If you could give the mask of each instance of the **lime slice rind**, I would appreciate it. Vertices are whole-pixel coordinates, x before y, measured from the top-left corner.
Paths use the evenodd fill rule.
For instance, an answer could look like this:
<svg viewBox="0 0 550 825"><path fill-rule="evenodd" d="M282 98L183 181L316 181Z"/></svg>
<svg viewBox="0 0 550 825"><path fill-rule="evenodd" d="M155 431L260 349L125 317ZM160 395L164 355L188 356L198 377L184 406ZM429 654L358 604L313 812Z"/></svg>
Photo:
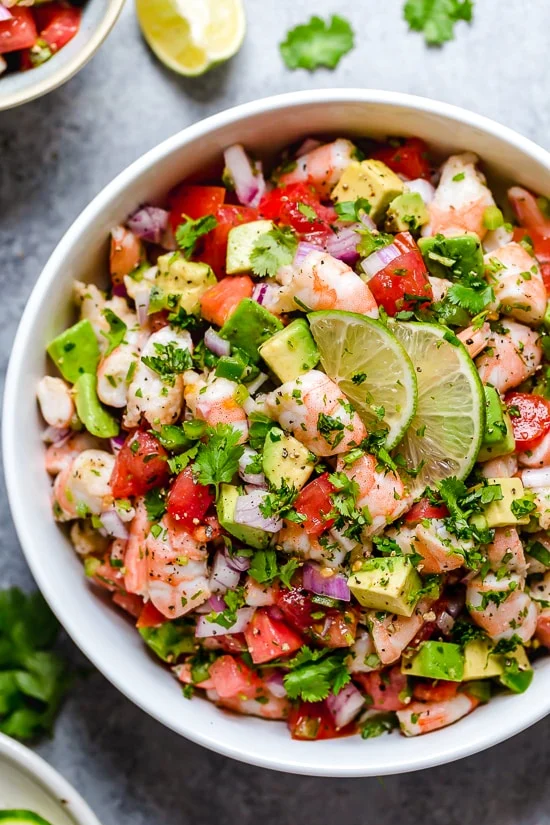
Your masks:
<svg viewBox="0 0 550 825"><path fill-rule="evenodd" d="M308 317L312 334L319 349L322 366L326 373L337 383L359 414L369 430L379 429L383 424L389 428L386 445L389 450L399 443L415 414L417 397L417 386L413 365L400 343L383 323L355 313L336 310L313 312ZM366 375L364 382L355 383L351 377Z"/></svg>

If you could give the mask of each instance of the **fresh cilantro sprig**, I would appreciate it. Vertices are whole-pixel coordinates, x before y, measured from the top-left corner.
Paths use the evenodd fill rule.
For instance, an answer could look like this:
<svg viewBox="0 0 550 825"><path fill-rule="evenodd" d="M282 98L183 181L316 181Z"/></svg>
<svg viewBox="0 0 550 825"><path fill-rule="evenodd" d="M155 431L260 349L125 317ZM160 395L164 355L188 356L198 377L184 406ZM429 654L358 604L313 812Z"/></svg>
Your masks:
<svg viewBox="0 0 550 825"><path fill-rule="evenodd" d="M280 565L276 553L272 548L265 550L259 550L254 553L249 570L249 575L256 581L261 584L269 584L278 578L288 590L291 588L291 579L294 573L300 567L300 562L296 559L290 558L284 565Z"/></svg>
<svg viewBox="0 0 550 825"><path fill-rule="evenodd" d="M155 487L145 493L144 500L148 521L153 522L158 522L166 512L166 491L160 487Z"/></svg>
<svg viewBox="0 0 550 825"><path fill-rule="evenodd" d="M108 346L104 356L108 356L114 349L122 343L127 330L127 324L109 308L105 308L102 313L109 325L109 332L102 331L102 334L108 342Z"/></svg>
<svg viewBox="0 0 550 825"><path fill-rule="evenodd" d="M305 515L298 513L292 508L298 494L298 490L292 485L291 486L284 479L280 487L272 489L263 499L259 506L260 511L263 516L267 518L283 518L296 523L300 523L306 519Z"/></svg>
<svg viewBox="0 0 550 825"><path fill-rule="evenodd" d="M288 32L285 41L280 44L280 51L286 66L292 70L300 68L312 71L320 67L334 69L344 55L351 51L354 45L354 32L348 21L337 15L333 15L328 23L317 16L313 16L308 23L299 25Z"/></svg>
<svg viewBox="0 0 550 825"><path fill-rule="evenodd" d="M390 732L399 726L397 715L393 712L381 712L369 716L361 726L361 737L364 739L375 738L387 732Z"/></svg>
<svg viewBox="0 0 550 825"><path fill-rule="evenodd" d="M274 277L281 267L291 264L296 253L298 241L294 231L288 226L275 227L271 230L259 236L254 245L250 257L253 274L259 277L269 276Z"/></svg>
<svg viewBox="0 0 550 825"><path fill-rule="evenodd" d="M345 664L345 652L331 652L327 649L321 650L313 650L304 645L297 655L287 664L291 669L284 678L284 685L290 699L301 699L308 702L318 702L327 698L331 693L337 695L344 686L349 683L351 676Z"/></svg>
<svg viewBox="0 0 550 825"><path fill-rule="evenodd" d="M193 256L197 244L200 238L217 227L217 220L215 216L211 215L207 215L194 220L190 218L178 226L175 233L176 241L185 258L189 260Z"/></svg>
<svg viewBox="0 0 550 825"><path fill-rule="evenodd" d="M355 222L360 220L361 213L370 214L372 207L371 203L366 198L358 198L353 201L343 201L334 205L335 210L341 221Z"/></svg>
<svg viewBox="0 0 550 825"><path fill-rule="evenodd" d="M191 368L193 363L189 350L178 347L173 341L166 344L154 343L154 347L157 354L153 356L142 356L141 360L150 369L158 374L164 383L174 387L176 376Z"/></svg>
<svg viewBox="0 0 550 825"><path fill-rule="evenodd" d="M329 480L337 490L331 496L333 508L328 518L335 518L335 527L342 532L344 536L354 541L360 541L364 529L373 522L368 507L358 508L356 503L359 495L359 484L342 472L335 472L329 475Z"/></svg>
<svg viewBox="0 0 550 825"><path fill-rule="evenodd" d="M473 18L473 0L407 0L404 6L404 17L411 30L423 33L427 44L439 46L454 38L454 26L459 21L471 22Z"/></svg>
<svg viewBox="0 0 550 825"><path fill-rule="evenodd" d="M243 433L228 424L219 424L207 430L207 440L199 445L196 458L193 467L198 482L203 485L214 485L218 496L220 484L230 482L237 471L239 460L245 451L243 445L238 443Z"/></svg>
<svg viewBox="0 0 550 825"><path fill-rule="evenodd" d="M500 485L483 485L470 489L455 477L450 477L438 483L438 491L440 498L447 505L450 515L444 519L446 528L463 541L474 540L477 549L470 551L464 551L465 565L473 569L479 569L485 560L485 555L480 551L479 546L490 542L494 535L492 530L485 530L472 523L471 518L474 514L482 513L485 505L502 499L503 495Z"/></svg>

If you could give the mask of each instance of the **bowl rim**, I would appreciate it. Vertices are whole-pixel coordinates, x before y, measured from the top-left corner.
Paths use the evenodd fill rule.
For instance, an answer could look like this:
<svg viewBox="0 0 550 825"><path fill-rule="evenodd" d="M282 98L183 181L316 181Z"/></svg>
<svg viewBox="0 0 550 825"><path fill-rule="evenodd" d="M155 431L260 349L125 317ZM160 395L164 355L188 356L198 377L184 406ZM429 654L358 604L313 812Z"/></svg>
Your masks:
<svg viewBox="0 0 550 825"><path fill-rule="evenodd" d="M4 734L0 733L0 756L5 758L22 772L28 775L34 780L65 809L67 813L79 825L100 825L98 818L76 789L59 773L41 757L25 746Z"/></svg>
<svg viewBox="0 0 550 825"><path fill-rule="evenodd" d="M58 70L50 75L25 89L2 95L0 85L0 111L4 111L18 107L47 94L64 84L82 69L94 55L108 35L116 22L124 5L125 0L110 0L107 8L101 21L81 50L75 54L71 60L64 64L60 65Z"/></svg>
<svg viewBox="0 0 550 825"><path fill-rule="evenodd" d="M199 745L236 760L261 767L305 775L339 777L358 777L410 772L449 763L482 751L519 733L550 713L550 691L545 702L531 704L528 714L501 714L501 724L485 728L482 734L469 739L458 737L454 743L432 748L428 755L421 754L373 768L367 765L347 766L325 763L319 766L319 761L302 753L294 758L256 751L217 737L206 725L197 731L188 731L161 709L143 699L133 684L125 684L116 667L104 662L91 651L86 635L41 573L42 566L33 550L33 537L24 500L18 500L10 480L16 477L20 460L18 452L16 399L19 376L25 375L24 352L35 319L65 257L83 230L97 220L106 205L118 194L130 187L135 179L167 156L207 134L255 115L270 114L311 104L378 104L413 110L425 115L437 115L481 131L510 144L550 170L550 153L519 133L484 116L444 102L399 92L353 88L298 91L264 98L232 107L189 126L157 145L128 166L98 193L67 230L50 256L34 286L18 326L7 370L3 403L2 438L7 495L18 538L33 575L44 596L74 642L110 682L137 706L170 729Z"/></svg>

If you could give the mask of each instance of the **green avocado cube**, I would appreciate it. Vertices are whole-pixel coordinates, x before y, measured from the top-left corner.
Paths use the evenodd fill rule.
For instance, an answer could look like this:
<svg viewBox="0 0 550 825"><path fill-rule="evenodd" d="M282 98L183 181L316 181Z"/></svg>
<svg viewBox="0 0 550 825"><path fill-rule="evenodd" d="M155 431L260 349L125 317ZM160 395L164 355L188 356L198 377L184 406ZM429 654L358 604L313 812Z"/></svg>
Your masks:
<svg viewBox="0 0 550 825"><path fill-rule="evenodd" d="M226 262L226 271L228 275L246 273L252 270L251 256L255 246L260 236L275 229L272 221L268 220L259 220L252 222L241 224L231 228L228 236Z"/></svg>
<svg viewBox="0 0 550 825"><path fill-rule="evenodd" d="M459 682L463 680L464 670L464 656L460 645L452 643L435 641L426 641L420 645L416 653L404 656L402 662L402 672L409 675L432 679Z"/></svg>
<svg viewBox="0 0 550 825"><path fill-rule="evenodd" d="M517 478L491 478L486 480L488 486L499 485L502 492L502 499L492 501L486 505L483 514L477 514L471 518L471 523L482 528L492 528L528 524L530 520L529 515L518 517L512 511L513 502L524 497L525 493L522 481Z"/></svg>
<svg viewBox="0 0 550 825"><path fill-rule="evenodd" d="M494 646L488 639L474 639L466 643L464 647L464 664L463 681L475 680L495 677L500 675L503 669L498 657L491 653Z"/></svg>
<svg viewBox="0 0 550 825"><path fill-rule="evenodd" d="M79 377L75 384L75 401L78 417L88 431L93 435L99 438L109 438L116 437L119 432L119 423L102 405L97 394L97 378L95 374L85 373Z"/></svg>
<svg viewBox="0 0 550 825"><path fill-rule="evenodd" d="M431 275L453 281L459 281L471 275L484 278L484 264L483 251L480 239L476 234L471 233L449 238L439 234L434 237L419 238L418 244L427 267Z"/></svg>
<svg viewBox="0 0 550 825"><path fill-rule="evenodd" d="M259 349L260 355L272 371L282 383L294 380L314 368L319 361L319 353L307 323L304 319L297 319L263 343Z"/></svg>
<svg viewBox="0 0 550 825"><path fill-rule="evenodd" d="M314 457L304 445L292 436L285 433L278 428L274 427L267 433L263 451L263 470L267 479L274 487L279 488L285 483L289 486L299 490L304 486L313 471L314 463Z"/></svg>
<svg viewBox="0 0 550 825"><path fill-rule="evenodd" d="M485 461L514 452L515 448L515 442L511 420L502 403L498 391L490 385L484 386L485 399L486 421L482 445L478 457L478 461Z"/></svg>
<svg viewBox="0 0 550 825"><path fill-rule="evenodd" d="M220 336L230 341L232 345L245 352L252 362L257 364L260 360L259 347L277 332L283 329L283 325L278 318L255 301L247 298L241 301L220 330Z"/></svg>
<svg viewBox="0 0 550 825"><path fill-rule="evenodd" d="M383 217L390 203L404 191L403 181L383 162L373 159L369 159L360 162L352 161L344 171L336 187L332 190L331 197L333 202L338 203L354 201L360 198L368 201L371 206L369 215L376 223Z"/></svg>
<svg viewBox="0 0 550 825"><path fill-rule="evenodd" d="M422 584L419 574L406 555L386 558L371 558L366 560L359 571L352 573L348 580L348 586L355 597L363 607L385 611L408 617L412 615L418 599Z"/></svg>
<svg viewBox="0 0 550 825"><path fill-rule="evenodd" d="M509 654L500 654L498 657L502 666L502 671L498 679L502 685L513 692L519 694L525 692L533 680L534 672L525 650L523 646L519 646Z"/></svg>
<svg viewBox="0 0 550 825"><path fill-rule="evenodd" d="M209 264L188 261L179 251L160 256L157 261L158 268L151 292L149 309L150 313L165 310L175 311L179 308L190 314L198 314L200 310L200 299L206 291L218 282Z"/></svg>
<svg viewBox="0 0 550 825"><path fill-rule="evenodd" d="M409 231L413 233L429 222L429 212L421 196L418 192L404 192L392 201L388 208L385 227L387 232L400 232Z"/></svg>
<svg viewBox="0 0 550 825"><path fill-rule="evenodd" d="M89 320L84 319L63 332L52 341L47 347L47 351L64 378L71 383L75 383L82 374L87 373L95 374L100 358L98 343L92 326Z"/></svg>
<svg viewBox="0 0 550 825"><path fill-rule="evenodd" d="M218 517L221 526L229 533L240 541L256 549L264 549L269 543L272 536L268 533L260 529L239 524L234 521L235 508L239 494L239 489L235 486L227 484L222 484L219 497L216 505Z"/></svg>

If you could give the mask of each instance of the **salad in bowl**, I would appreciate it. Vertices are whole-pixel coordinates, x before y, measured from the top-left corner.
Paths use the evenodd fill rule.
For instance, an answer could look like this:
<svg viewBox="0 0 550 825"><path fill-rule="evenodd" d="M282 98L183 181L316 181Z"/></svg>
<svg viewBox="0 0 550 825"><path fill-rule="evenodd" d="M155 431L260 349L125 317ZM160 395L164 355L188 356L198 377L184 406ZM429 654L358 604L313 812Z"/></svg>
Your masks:
<svg viewBox="0 0 550 825"><path fill-rule="evenodd" d="M295 739L318 740L359 733L366 739L396 728L411 738L455 723L501 692L523 693L531 683L534 663L550 646L550 389L547 289L550 285L550 224L546 200L517 185L497 200L473 152L441 157L417 137L378 142L343 137L328 141L306 138L266 165L238 144L227 147L217 179L182 181L162 203L144 204L110 232L109 289L78 281L73 285L77 322L48 342L53 374L42 377L36 390L45 427L45 467L52 479L52 517L66 527L92 587L101 588L132 618L145 643L182 684L183 702L201 695L231 712L285 721Z"/></svg>
<svg viewBox="0 0 550 825"><path fill-rule="evenodd" d="M48 61L78 33L81 22L81 2L58 2L54 0L0 0L0 75L8 72L30 70Z"/></svg>

